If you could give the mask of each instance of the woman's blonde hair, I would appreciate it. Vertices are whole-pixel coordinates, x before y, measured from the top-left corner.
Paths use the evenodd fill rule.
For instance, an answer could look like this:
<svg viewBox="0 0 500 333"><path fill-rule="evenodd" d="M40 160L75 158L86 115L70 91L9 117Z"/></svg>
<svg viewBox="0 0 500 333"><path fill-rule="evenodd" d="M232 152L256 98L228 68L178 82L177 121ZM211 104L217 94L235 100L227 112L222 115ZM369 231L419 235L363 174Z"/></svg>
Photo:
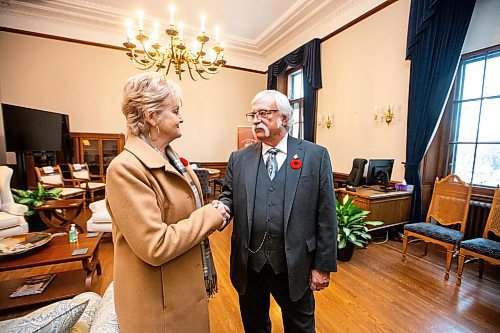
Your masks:
<svg viewBox="0 0 500 333"><path fill-rule="evenodd" d="M142 133L148 133L150 126L146 120L145 113L150 112L157 115L161 119L163 114L166 109L167 102L171 99L171 101L180 103L180 90L178 85L172 81L165 78L161 73L145 72L136 75L128 79L124 87L122 101L121 105L123 114L125 115L128 129L133 134L137 136Z"/></svg>

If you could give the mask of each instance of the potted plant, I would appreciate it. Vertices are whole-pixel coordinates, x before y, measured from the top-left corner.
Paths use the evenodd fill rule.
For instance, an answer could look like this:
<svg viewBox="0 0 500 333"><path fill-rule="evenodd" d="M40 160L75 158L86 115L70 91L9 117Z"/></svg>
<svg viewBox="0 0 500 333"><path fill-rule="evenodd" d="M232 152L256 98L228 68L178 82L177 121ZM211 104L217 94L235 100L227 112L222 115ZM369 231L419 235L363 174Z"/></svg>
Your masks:
<svg viewBox="0 0 500 333"><path fill-rule="evenodd" d="M38 189L34 190L26 190L12 189L14 201L17 203L25 205L28 207L28 211L24 214L29 225L29 231L38 231L46 229L46 225L42 222L39 216L34 208L43 204L45 200L58 200L62 192L62 188L56 188L46 189L38 182Z"/></svg>
<svg viewBox="0 0 500 333"><path fill-rule="evenodd" d="M359 208L352 203L355 198L351 198L347 195L345 195L342 200L342 205L338 200L336 203L336 208L338 224L338 235L337 244L338 250L337 255L337 259L341 261L350 261L354 252L355 246L364 247L371 236L368 232L367 225L378 226L384 223L380 221L367 221L365 220L370 211L365 211Z"/></svg>

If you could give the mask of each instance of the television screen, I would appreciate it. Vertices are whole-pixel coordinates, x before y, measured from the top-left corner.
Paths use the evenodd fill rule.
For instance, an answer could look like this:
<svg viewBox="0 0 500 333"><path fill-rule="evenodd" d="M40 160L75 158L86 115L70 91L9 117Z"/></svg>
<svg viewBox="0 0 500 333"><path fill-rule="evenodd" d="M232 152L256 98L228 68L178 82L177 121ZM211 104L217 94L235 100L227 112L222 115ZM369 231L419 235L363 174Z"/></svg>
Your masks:
<svg viewBox="0 0 500 333"><path fill-rule="evenodd" d="M366 184L371 185L382 184L387 187L391 178L392 171L394 162L394 159L370 159L369 161L367 175Z"/></svg>
<svg viewBox="0 0 500 333"><path fill-rule="evenodd" d="M61 151L65 150L70 146L69 127L69 119L68 115L6 104L2 104L3 122L5 135L6 151L13 152Z"/></svg>

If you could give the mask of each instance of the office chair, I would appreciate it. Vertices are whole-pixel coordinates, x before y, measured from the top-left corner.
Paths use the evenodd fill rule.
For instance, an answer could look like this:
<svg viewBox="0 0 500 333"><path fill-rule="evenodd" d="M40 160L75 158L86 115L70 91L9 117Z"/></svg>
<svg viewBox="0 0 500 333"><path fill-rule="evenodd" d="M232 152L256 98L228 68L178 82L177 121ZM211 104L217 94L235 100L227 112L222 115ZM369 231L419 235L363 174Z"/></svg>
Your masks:
<svg viewBox="0 0 500 333"><path fill-rule="evenodd" d="M347 185L354 187L361 185L361 183L365 167L367 163L366 159L359 158L355 158L353 161L353 165L350 173L347 178Z"/></svg>

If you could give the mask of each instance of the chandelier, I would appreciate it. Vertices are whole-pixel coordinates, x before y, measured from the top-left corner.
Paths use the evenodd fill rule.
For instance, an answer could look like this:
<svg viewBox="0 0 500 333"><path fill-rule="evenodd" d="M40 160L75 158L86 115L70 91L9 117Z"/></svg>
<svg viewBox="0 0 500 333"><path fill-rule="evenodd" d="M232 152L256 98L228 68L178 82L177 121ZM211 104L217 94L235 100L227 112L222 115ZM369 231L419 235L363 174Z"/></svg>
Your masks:
<svg viewBox="0 0 500 333"><path fill-rule="evenodd" d="M143 19L144 14L141 10L137 12L138 20L138 33L134 33L131 20L127 20L128 34L127 40L123 44L127 51L126 53L133 63L135 67L141 70L151 70L154 66L157 72L163 72L166 76L171 69L175 70L175 74L182 80L182 73L188 71L192 80L196 80L200 78L207 80L213 75L219 72L222 66L226 64L224 57L224 49L220 40L220 30L217 26L215 29L215 45L209 50L207 44L210 39L206 34L205 29L205 17L201 15L201 28L199 33L193 42L190 48L184 37L184 23L175 21L175 5L170 5L170 23L165 32L169 41L165 45L161 45L159 41L159 22L154 22L154 32L149 36L145 34L144 30Z"/></svg>

